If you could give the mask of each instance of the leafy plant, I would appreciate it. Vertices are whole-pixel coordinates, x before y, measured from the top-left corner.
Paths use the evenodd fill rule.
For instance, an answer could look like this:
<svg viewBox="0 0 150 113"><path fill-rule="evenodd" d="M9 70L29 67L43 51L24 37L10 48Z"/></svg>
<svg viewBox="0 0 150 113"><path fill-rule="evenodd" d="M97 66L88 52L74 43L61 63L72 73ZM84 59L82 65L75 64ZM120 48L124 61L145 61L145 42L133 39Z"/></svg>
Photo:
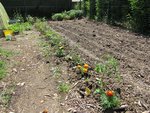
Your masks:
<svg viewBox="0 0 150 113"><path fill-rule="evenodd" d="M64 49L64 47L63 46L59 47L56 51L56 55L57 57L61 57L65 56Z"/></svg>
<svg viewBox="0 0 150 113"><path fill-rule="evenodd" d="M104 109L109 109L119 107L120 103L120 101L118 97L113 93L111 92L113 91L109 91L109 94L107 90L105 94L104 91L101 95L100 100L101 98L101 104Z"/></svg>
<svg viewBox="0 0 150 113"><path fill-rule="evenodd" d="M60 83L62 84L59 84L58 88L59 92L66 93L68 92L70 88L69 84L65 83Z"/></svg>
<svg viewBox="0 0 150 113"><path fill-rule="evenodd" d="M68 20L78 18L80 18L84 15L83 14L82 10L71 10L69 11L65 11L61 13L57 13L52 16L52 20L57 21Z"/></svg>
<svg viewBox="0 0 150 113"><path fill-rule="evenodd" d="M64 19L64 15L61 13L56 13L58 14L54 14L52 17L52 20L58 21L62 21Z"/></svg>
<svg viewBox="0 0 150 113"><path fill-rule="evenodd" d="M7 28L13 31L14 32L22 32L26 30L31 30L32 29L32 25L28 22L24 22L26 23L18 23L12 24Z"/></svg>
<svg viewBox="0 0 150 113"><path fill-rule="evenodd" d="M117 60L115 58L108 56L107 60L102 64L96 64L95 71L98 73L100 73L108 75L108 76L114 74L114 75L118 74L117 71L118 73L119 64Z"/></svg>

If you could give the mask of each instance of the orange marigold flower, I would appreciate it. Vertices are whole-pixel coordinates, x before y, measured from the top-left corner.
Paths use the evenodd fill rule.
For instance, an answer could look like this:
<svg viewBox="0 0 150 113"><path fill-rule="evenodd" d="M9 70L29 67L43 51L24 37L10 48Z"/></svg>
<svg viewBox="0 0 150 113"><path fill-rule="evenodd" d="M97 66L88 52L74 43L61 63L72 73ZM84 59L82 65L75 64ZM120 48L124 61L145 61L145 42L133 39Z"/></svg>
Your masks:
<svg viewBox="0 0 150 113"><path fill-rule="evenodd" d="M89 67L89 65L88 64L84 64L84 68L88 69Z"/></svg>
<svg viewBox="0 0 150 113"><path fill-rule="evenodd" d="M110 90L109 90L105 92L107 96L111 97L114 96L114 91Z"/></svg>

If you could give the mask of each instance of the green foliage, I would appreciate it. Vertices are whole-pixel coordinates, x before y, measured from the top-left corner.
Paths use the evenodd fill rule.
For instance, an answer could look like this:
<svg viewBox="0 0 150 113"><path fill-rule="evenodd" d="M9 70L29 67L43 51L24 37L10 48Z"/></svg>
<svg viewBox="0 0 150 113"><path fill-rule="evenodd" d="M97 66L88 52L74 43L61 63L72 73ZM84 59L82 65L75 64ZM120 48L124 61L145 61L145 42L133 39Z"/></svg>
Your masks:
<svg viewBox="0 0 150 113"><path fill-rule="evenodd" d="M103 109L108 109L115 108L120 106L120 100L115 93L111 96L106 95L106 92L104 91L105 87L105 84L107 84L103 82L103 79L98 79L97 77L97 80L99 88L97 88L94 93L95 94L100 94L100 104L102 105Z"/></svg>
<svg viewBox="0 0 150 113"><path fill-rule="evenodd" d="M58 21L62 21L64 19L64 15L61 13L56 13L58 14L54 14L52 17L52 20Z"/></svg>
<svg viewBox="0 0 150 113"><path fill-rule="evenodd" d="M69 10L71 11L66 11L62 13L59 13L55 14L52 16L52 20L56 21L69 20L77 18L81 18L83 16L83 12L80 10Z"/></svg>
<svg viewBox="0 0 150 113"><path fill-rule="evenodd" d="M74 10L81 10L83 7L82 0L81 3L79 2L74 5Z"/></svg>
<svg viewBox="0 0 150 113"><path fill-rule="evenodd" d="M24 22L26 23L17 23L9 25L8 29L12 30L14 32L22 32L26 30L31 30L32 29L32 25L28 22Z"/></svg>
<svg viewBox="0 0 150 113"><path fill-rule="evenodd" d="M43 33L47 33L45 32L47 31L49 27L48 28L48 24L49 23L45 22L45 18L41 19L37 18L35 20L35 24L34 24L36 29Z"/></svg>
<svg viewBox="0 0 150 113"><path fill-rule="evenodd" d="M149 14L150 10L150 6L149 8L150 1L148 0L129 0L131 9L131 12L132 22L133 20L132 24L132 28L136 30L135 31L141 32L144 33L148 33L150 30L150 24L149 26L150 20Z"/></svg>
<svg viewBox="0 0 150 113"><path fill-rule="evenodd" d="M104 21L109 24L118 25L120 25L138 32L145 33L145 34L148 33L149 35L150 31L150 27L149 22L150 24L150 18L149 14L150 10L149 6L150 2L149 0L83 0L83 7L82 7L84 14L84 16L88 16L89 18L98 20L103 21Z"/></svg>
<svg viewBox="0 0 150 113"><path fill-rule="evenodd" d="M61 57L65 56L64 49L63 47L59 47L56 51L56 55L57 57Z"/></svg>
<svg viewBox="0 0 150 113"><path fill-rule="evenodd" d="M115 95L111 97L108 96L104 93L102 93L100 98L102 107L105 109L115 108L119 106L120 104L120 99Z"/></svg>
<svg viewBox="0 0 150 113"><path fill-rule="evenodd" d="M16 20L20 20L18 21L24 22L24 19L21 13L17 11L15 11L13 15L13 18Z"/></svg>
<svg viewBox="0 0 150 113"><path fill-rule="evenodd" d="M5 62L0 60L0 80L5 77L6 73L6 63Z"/></svg>
<svg viewBox="0 0 150 113"><path fill-rule="evenodd" d="M12 94L14 90L14 86L9 86L11 87L6 88L2 91L0 93L0 102L2 106L7 107L8 107L10 101L12 96Z"/></svg>
<svg viewBox="0 0 150 113"><path fill-rule="evenodd" d="M31 23L32 25L35 21L35 18L29 15L26 17L27 22Z"/></svg>
<svg viewBox="0 0 150 113"><path fill-rule="evenodd" d="M6 70L7 72L6 67L6 62L4 60L8 57L12 55L12 52L10 52L1 48L0 49L0 80L4 78L6 75Z"/></svg>
<svg viewBox="0 0 150 113"><path fill-rule="evenodd" d="M81 59L80 55L76 54L72 52L72 54L71 52L69 56L70 60L75 64L73 65L82 64L83 63Z"/></svg>
<svg viewBox="0 0 150 113"><path fill-rule="evenodd" d="M100 73L108 75L114 75L118 74L118 70L119 66L118 68L119 64L118 61L114 58L109 56L106 61L102 64L97 64L95 68L95 71L98 73Z"/></svg>
<svg viewBox="0 0 150 113"><path fill-rule="evenodd" d="M91 19L95 19L96 13L96 0L89 0L90 4L90 13L89 18Z"/></svg>
<svg viewBox="0 0 150 113"><path fill-rule="evenodd" d="M65 83L60 83L58 87L59 92L66 93L68 92L70 88L69 84Z"/></svg>
<svg viewBox="0 0 150 113"><path fill-rule="evenodd" d="M5 57L6 58L12 55L12 52L11 52L7 50L3 49L0 47L0 57Z"/></svg>

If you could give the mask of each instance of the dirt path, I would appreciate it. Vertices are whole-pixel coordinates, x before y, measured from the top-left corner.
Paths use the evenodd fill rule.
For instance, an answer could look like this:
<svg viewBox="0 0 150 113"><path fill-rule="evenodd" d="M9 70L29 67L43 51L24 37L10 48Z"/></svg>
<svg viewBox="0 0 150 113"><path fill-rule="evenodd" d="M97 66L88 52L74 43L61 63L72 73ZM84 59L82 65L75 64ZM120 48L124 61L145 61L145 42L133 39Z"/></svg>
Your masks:
<svg viewBox="0 0 150 113"><path fill-rule="evenodd" d="M150 75L149 77L150 71L150 38L136 35L126 30L122 30L119 28L111 27L105 24L100 23L96 23L85 20L77 20L79 21L74 20L74 21L52 22L50 22L51 27L55 29L58 33L59 32L71 42L75 45L78 46L78 51L86 61L91 62L93 65L97 59L97 58L101 58L104 54L110 54L114 56L115 58L119 60L121 67L121 74L123 78L124 85L122 89L126 92L126 95L124 95L124 100L129 101L130 105L135 107L133 108L136 109L141 109L139 105L137 103L143 100L147 108L146 109L150 108Z"/></svg>
<svg viewBox="0 0 150 113"><path fill-rule="evenodd" d="M4 112L0 110L0 113L7 113L11 112L16 113L39 113L43 111L44 109L48 109L49 113L63 113L64 111L62 107L61 109L60 103L60 99L61 101L60 95L56 94L58 93L57 86L56 82L51 73L49 65L53 66L53 63L47 64L40 49L39 44L40 40L39 39L39 33L34 31L29 31L22 34L23 35L16 36L17 40L15 41L5 42L7 41L2 40L2 43L3 47L16 52L18 54L14 56L14 57L10 59L10 65L11 68L9 73L10 73L9 77L0 82L4 84L10 84L7 82L11 81L17 85L16 89L12 97L12 98L9 110Z"/></svg>

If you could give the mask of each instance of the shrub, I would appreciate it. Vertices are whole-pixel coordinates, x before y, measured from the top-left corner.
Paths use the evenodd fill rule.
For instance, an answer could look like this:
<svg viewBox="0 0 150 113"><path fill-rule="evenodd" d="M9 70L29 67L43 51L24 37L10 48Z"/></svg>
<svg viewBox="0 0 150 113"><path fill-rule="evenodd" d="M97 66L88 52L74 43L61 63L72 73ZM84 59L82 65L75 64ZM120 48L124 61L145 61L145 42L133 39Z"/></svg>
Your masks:
<svg viewBox="0 0 150 113"><path fill-rule="evenodd" d="M52 16L52 20L57 21L68 20L77 18L81 18L83 15L83 14L82 10L69 10L71 11L67 11L60 13L55 14Z"/></svg>
<svg viewBox="0 0 150 113"><path fill-rule="evenodd" d="M54 14L52 17L52 20L58 21L62 21L64 19L64 15L61 13L56 13L58 14Z"/></svg>
<svg viewBox="0 0 150 113"><path fill-rule="evenodd" d="M133 21L132 26L134 30L135 28L135 31L142 32L142 33L147 32L149 32L150 28L149 24L150 22L150 18L148 13L150 12L150 9L148 5L150 4L149 0L129 0L131 9L131 16Z"/></svg>

